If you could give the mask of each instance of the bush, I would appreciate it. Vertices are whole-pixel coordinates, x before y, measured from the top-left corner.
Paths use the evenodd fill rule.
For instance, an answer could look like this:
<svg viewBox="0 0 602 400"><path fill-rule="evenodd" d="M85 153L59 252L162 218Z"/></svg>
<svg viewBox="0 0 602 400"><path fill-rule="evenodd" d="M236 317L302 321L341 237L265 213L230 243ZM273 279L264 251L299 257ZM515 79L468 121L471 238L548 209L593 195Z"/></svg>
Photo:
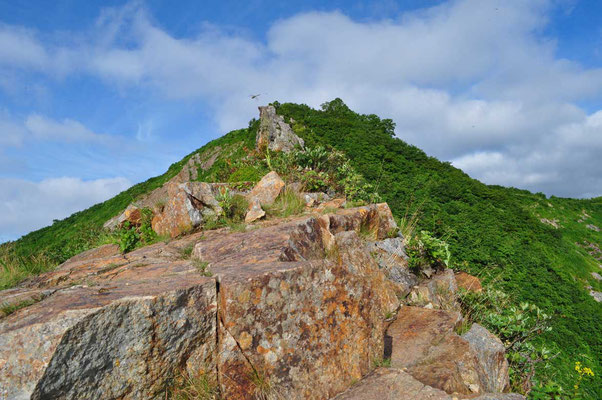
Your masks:
<svg viewBox="0 0 602 400"><path fill-rule="evenodd" d="M409 266L411 270L417 273L425 268L432 267L438 269L442 269L449 266L450 258L451 257L448 244L444 241L433 236L427 231L422 231L412 238L407 248L407 253L409 257Z"/></svg>
<svg viewBox="0 0 602 400"><path fill-rule="evenodd" d="M125 221L122 227L117 232L117 242L122 252L125 253L129 252L143 245L148 245L156 242L159 238L156 232L152 228L153 211L147 208L143 208L141 211L141 218L140 225L136 226L127 221Z"/></svg>
<svg viewBox="0 0 602 400"><path fill-rule="evenodd" d="M459 301L465 318L471 323L476 322L484 326L499 337L506 349L506 356L510 366L509 374L512 391L528 394L533 386L536 368L543 370L547 368L550 360L555 357L551 349L542 344L538 339L540 335L551 330L550 323L551 317L534 305L523 301L517 306L512 304L511 299L502 291L486 288L481 292L460 291ZM538 386L538 391L547 390L544 386Z"/></svg>

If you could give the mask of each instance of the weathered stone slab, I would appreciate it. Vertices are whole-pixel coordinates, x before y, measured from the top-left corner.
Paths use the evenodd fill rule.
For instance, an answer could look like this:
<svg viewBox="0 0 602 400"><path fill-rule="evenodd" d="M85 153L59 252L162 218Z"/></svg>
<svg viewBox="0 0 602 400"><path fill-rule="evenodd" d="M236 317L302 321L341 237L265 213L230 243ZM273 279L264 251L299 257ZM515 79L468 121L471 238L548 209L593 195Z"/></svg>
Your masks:
<svg viewBox="0 0 602 400"><path fill-rule="evenodd" d="M396 283L399 288L398 297L405 297L409 292L418 282L417 277L409 271L407 257L404 248L403 241L400 237L396 237L368 243L368 249L375 258L379 266L384 272L388 279Z"/></svg>
<svg viewBox="0 0 602 400"><path fill-rule="evenodd" d="M476 355L471 350L467 342L454 333L454 328L461 320L460 313L407 306L401 308L396 319L387 330L387 335L391 341L391 366L399 368L405 368L416 379L426 385L443 390L448 393L473 394L481 393L480 369Z"/></svg>
<svg viewBox="0 0 602 400"><path fill-rule="evenodd" d="M305 218L213 240L203 240L195 246L194 255L202 260L219 280L220 338L218 367L223 397L230 399L250 399L262 389L256 381L267 382L274 394L289 399L325 399L335 395L369 372L374 361L382 358L384 347L383 339L385 315L398 307L394 284L387 279L362 243L358 233L361 226L371 226L376 234L385 231L390 220L385 207L372 206L345 211L344 215L328 215Z"/></svg>
<svg viewBox="0 0 602 400"><path fill-rule="evenodd" d="M372 373L357 384L343 393L334 398L334 400L452 400L452 397L443 391L423 384L414 378L409 374L399 369L391 368L378 368Z"/></svg>
<svg viewBox="0 0 602 400"><path fill-rule="evenodd" d="M191 369L199 367L201 363L215 363L217 305L215 280L201 275L190 261L153 257L162 252L167 253L164 243L128 254L130 260L107 267L106 263L110 255L97 260L86 257L76 257L56 271L41 276L22 287L8 291L10 295L35 291L37 287L53 287L49 296L0 320L0 398L21 399L63 398L68 399L151 399L161 394L167 381L175 369L192 359ZM0 297L7 296L6 292L0 292Z"/></svg>
<svg viewBox="0 0 602 400"><path fill-rule="evenodd" d="M480 325L475 323L468 332L462 335L462 338L468 342L470 347L477 356L481 368L480 379L483 390L489 392L504 392L509 386L509 366L505 356L505 348L501 340Z"/></svg>

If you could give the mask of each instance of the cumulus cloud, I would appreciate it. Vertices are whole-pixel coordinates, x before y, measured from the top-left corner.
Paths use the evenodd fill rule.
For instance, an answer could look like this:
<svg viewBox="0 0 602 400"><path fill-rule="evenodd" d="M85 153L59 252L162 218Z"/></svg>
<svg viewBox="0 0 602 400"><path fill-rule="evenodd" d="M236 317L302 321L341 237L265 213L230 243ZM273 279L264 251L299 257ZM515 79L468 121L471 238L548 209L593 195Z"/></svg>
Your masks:
<svg viewBox="0 0 602 400"><path fill-rule="evenodd" d="M593 105L602 98L602 68L588 68L558 56L554 38L544 36L543 32L556 2L549 0L453 0L440 5L402 14L396 18L358 22L339 12L309 12L276 21L268 30L264 42L208 25L194 37L176 37L155 24L144 8L137 3L104 11L95 26L95 36L85 46L61 48L43 44L30 32L4 27L5 34L18 35L24 49L5 48L0 54L15 52L14 58L25 68L57 55L61 62L48 64L57 72L72 70L98 77L108 83L129 89L150 88L165 99L200 99L213 107L216 122L225 131L245 125L247 120L256 115L256 104L248 99L249 93L264 93L265 100L294 101L316 106L335 97L342 97L354 110L393 118L397 124L397 134L403 139L442 159L451 161L475 177L489 183L517 186L550 194L580 196L602 195L599 164L595 161L602 143L598 110L585 110L579 105L587 100Z"/></svg>
<svg viewBox="0 0 602 400"><path fill-rule="evenodd" d="M36 137L40 139L51 140L55 140L69 142L87 141L98 142L104 142L109 140L108 136L95 133L79 122L71 119L65 119L62 121L56 121L37 114L31 114L25 121L26 128Z"/></svg>
<svg viewBox="0 0 602 400"><path fill-rule="evenodd" d="M66 119L59 121L37 114L32 114L23 120L20 120L12 116L7 112L0 112L0 148L19 146L28 140L62 142L66 143L89 142L103 144L109 144L115 142L115 136L100 134L94 132L79 122L71 119Z"/></svg>
<svg viewBox="0 0 602 400"><path fill-rule="evenodd" d="M53 219L62 219L73 213L110 198L120 192L131 186L131 182L125 178L121 177L84 181L78 178L62 177L35 182L18 179L0 179L0 206L3 211L0 215L0 238L9 239L14 239L32 230L51 224Z"/></svg>

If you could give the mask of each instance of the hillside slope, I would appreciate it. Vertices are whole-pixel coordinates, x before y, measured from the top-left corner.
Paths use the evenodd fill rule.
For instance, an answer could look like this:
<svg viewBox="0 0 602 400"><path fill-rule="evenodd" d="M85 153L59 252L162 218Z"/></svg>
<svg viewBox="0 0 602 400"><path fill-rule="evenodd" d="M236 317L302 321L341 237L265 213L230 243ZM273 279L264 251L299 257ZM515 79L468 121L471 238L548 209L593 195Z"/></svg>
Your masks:
<svg viewBox="0 0 602 400"><path fill-rule="evenodd" d="M337 98L319 110L296 104L276 104L278 113L283 116L309 147L323 146L344 151L354 166L390 205L394 215L407 225L415 221L418 229L428 230L450 243L453 267L479 275L487 282L504 290L520 301L529 301L553 316L553 330L544 334L542 340L560 354L553 361L553 370L540 372L541 377L557 379L567 387L571 387L574 362L581 361L592 367L599 378L602 365L602 306L589 295L589 290L602 291L602 284L590 273L601 272L598 249L602 244L602 233L594 229L602 226L602 198L583 200L551 198L521 190L485 185L448 164L428 156L420 150L394 137L394 123L390 120L381 120L377 116L356 114ZM137 185L109 200L0 247L0 261L4 269L0 281L1 288L9 287L28 276L51 268L80 252L104 243L109 239L102 229L103 223L120 212L133 200L160 186L180 172L197 153L204 166L192 164L192 168L198 168L198 181L256 181L269 169L264 165L245 162L243 158L254 145L259 121L252 120L247 129L234 131L204 146L170 167L165 174ZM602 398L600 380L592 382L588 390L594 397ZM205 163L210 155L216 155L210 164Z"/></svg>

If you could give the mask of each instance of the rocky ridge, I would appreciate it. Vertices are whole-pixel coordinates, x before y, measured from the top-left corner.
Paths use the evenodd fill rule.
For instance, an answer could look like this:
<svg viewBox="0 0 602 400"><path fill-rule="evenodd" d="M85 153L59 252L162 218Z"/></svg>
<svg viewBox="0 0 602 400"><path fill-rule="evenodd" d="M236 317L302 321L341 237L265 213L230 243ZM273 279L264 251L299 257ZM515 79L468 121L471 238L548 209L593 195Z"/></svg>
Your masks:
<svg viewBox="0 0 602 400"><path fill-rule="evenodd" d="M190 376L206 376L226 399L278 398L295 399L447 399L455 398L514 399L522 396L501 393L508 387L508 369L500 340L476 324L461 337L454 330L462 320L456 300L456 275L447 268L429 277L413 275L408 269L403 240L386 203L343 209L344 199L331 200L320 194L300 193L308 205L303 215L263 222L262 208L275 200L286 184L273 172L251 190L239 192L249 200L247 231L234 233L227 228L181 235L203 224L204 220L222 212L217 197L225 190L238 190L228 185L186 181L180 175L110 221L106 227L115 228L127 221L137 225L142 207L153 207L153 228L176 238L122 254L116 245L107 245L78 255L51 272L0 293L0 302L19 309L0 320L0 398L15 399L137 399L164 398L174 376L183 371ZM263 132L286 132L278 135L267 134L268 145L277 139L280 151L304 144L291 138L285 124L267 111L261 113ZM471 282L469 289L478 290L474 277L463 276L457 282ZM391 367L377 369L388 359Z"/></svg>

